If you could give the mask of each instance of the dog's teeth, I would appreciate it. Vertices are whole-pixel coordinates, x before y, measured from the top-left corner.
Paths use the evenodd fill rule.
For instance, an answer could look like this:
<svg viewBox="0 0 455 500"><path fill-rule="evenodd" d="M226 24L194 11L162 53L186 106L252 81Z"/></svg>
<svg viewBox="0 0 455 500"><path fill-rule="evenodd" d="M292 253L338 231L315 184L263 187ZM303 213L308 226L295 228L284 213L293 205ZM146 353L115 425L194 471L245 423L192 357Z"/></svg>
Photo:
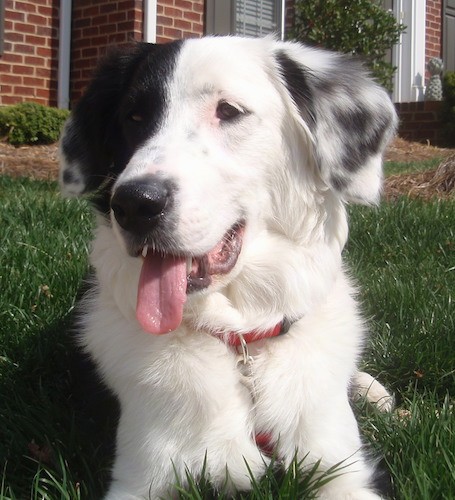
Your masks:
<svg viewBox="0 0 455 500"><path fill-rule="evenodd" d="M192 271L192 258L193 257L189 256L187 258L187 275L189 275Z"/></svg>
<svg viewBox="0 0 455 500"><path fill-rule="evenodd" d="M148 250L148 246L146 245L145 245L142 250L142 257L144 257L144 259L147 255Z"/></svg>

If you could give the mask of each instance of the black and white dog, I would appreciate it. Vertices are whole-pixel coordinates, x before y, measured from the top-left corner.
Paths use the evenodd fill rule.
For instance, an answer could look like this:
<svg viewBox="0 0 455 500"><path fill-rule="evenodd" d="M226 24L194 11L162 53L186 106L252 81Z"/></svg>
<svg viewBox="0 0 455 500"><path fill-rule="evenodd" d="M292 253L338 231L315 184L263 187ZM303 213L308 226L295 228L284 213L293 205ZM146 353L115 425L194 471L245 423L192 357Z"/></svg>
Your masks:
<svg viewBox="0 0 455 500"><path fill-rule="evenodd" d="M99 218L90 259L96 273L96 283L83 301L84 313L80 319L83 347L94 359L104 380L119 398L121 410L112 483L106 498L121 500L170 496L177 474L184 483L186 468L197 477L206 458L206 471L213 484L241 490L250 488L250 473L259 478L267 466L270 449L286 465L296 456L309 466L320 460L322 471L344 460L342 473L323 487L320 498L379 499L372 486L372 467L367 464L348 396L352 379L357 377L356 366L365 333L352 286L343 269L341 254L349 233L345 206L347 202L376 203L380 192L382 154L395 129L395 112L387 94L350 58L297 44L266 39L210 37L158 45L141 43L112 52L99 66L96 76L67 123L61 145L61 186L70 196L90 193ZM388 395L378 383L379 397Z"/></svg>

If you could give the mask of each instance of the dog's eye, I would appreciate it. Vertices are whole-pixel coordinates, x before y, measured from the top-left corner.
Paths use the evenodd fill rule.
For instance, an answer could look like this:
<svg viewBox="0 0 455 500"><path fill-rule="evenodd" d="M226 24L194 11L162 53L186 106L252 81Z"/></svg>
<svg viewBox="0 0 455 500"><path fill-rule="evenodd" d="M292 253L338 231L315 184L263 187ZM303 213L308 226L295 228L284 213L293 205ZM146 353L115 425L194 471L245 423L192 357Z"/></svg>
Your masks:
<svg viewBox="0 0 455 500"><path fill-rule="evenodd" d="M128 116L128 118L129 120L136 123L140 123L142 122L144 118L143 117L140 113L133 113Z"/></svg>
<svg viewBox="0 0 455 500"><path fill-rule="evenodd" d="M239 106L225 101L220 101L217 106L216 113L217 118L223 121L231 121L246 113L246 111Z"/></svg>

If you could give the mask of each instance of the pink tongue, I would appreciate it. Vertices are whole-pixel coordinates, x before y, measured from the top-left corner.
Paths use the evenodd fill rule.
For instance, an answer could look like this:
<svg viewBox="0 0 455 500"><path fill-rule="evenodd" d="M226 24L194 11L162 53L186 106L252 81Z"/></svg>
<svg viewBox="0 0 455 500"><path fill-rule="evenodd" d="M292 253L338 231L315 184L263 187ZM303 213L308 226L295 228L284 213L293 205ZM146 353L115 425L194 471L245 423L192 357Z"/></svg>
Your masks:
<svg viewBox="0 0 455 500"><path fill-rule="evenodd" d="M186 300L186 259L172 256L164 257L149 251L144 260L139 281L136 314L137 319L144 330L153 334L163 334L168 333L178 328L182 320L183 306Z"/></svg>

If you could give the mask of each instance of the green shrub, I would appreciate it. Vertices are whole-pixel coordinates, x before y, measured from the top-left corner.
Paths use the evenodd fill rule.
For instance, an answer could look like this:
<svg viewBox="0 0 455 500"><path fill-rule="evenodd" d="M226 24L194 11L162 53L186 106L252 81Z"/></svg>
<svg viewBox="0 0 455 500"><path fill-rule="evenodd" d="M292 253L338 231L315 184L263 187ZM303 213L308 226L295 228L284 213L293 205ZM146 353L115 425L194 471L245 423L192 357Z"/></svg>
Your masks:
<svg viewBox="0 0 455 500"><path fill-rule="evenodd" d="M295 24L292 37L307 43L342 52L361 56L377 81L390 91L392 90L392 78L396 68L384 60L388 50L399 41L400 35L406 28L397 22L393 15L382 7L380 0L295 0Z"/></svg>
<svg viewBox="0 0 455 500"><path fill-rule="evenodd" d="M9 143L14 145L31 144L49 144L57 141L59 137L63 124L69 115L69 111L45 106L31 102L24 102L17 105L9 106L0 108L0 134L6 137Z"/></svg>
<svg viewBox="0 0 455 500"><path fill-rule="evenodd" d="M444 104L442 118L445 125L446 138L449 145L453 146L455 143L455 72L449 71L444 75L443 82L443 92Z"/></svg>

